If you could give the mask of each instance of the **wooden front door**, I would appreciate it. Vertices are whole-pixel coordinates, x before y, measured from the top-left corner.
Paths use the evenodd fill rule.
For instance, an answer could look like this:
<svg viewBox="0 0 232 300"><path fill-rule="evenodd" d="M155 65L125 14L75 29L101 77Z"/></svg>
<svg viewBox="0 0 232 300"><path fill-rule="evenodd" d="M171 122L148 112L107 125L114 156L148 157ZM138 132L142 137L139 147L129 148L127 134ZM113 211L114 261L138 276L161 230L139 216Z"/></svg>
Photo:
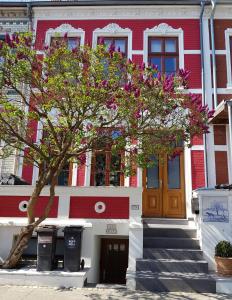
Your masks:
<svg viewBox="0 0 232 300"><path fill-rule="evenodd" d="M100 271L100 283L105 283L126 284L126 272L128 265L128 239L101 239L101 248Z"/></svg>
<svg viewBox="0 0 232 300"><path fill-rule="evenodd" d="M143 175L143 217L155 217L178 218L185 218L185 200L184 177L184 156L183 152L179 155L172 159L165 156L163 160L154 157L155 163L153 167L144 170Z"/></svg>

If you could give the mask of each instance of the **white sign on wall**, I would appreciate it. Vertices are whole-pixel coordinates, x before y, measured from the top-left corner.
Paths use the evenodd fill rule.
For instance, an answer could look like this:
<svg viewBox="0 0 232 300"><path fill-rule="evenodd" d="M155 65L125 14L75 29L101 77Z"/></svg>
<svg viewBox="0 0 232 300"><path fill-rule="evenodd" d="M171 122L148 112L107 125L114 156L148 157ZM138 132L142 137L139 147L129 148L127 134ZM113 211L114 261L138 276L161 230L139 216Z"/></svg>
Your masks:
<svg viewBox="0 0 232 300"><path fill-rule="evenodd" d="M203 210L202 212L203 222L218 222L229 223L229 215L228 202L228 198L224 197L204 197L202 203Z"/></svg>

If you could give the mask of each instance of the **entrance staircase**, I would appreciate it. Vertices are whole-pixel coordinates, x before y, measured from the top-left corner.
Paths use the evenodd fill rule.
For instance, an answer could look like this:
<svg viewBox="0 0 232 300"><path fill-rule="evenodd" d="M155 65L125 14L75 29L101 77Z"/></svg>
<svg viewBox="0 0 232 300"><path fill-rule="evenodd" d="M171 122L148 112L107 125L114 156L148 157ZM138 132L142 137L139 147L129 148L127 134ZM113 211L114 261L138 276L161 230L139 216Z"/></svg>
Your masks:
<svg viewBox="0 0 232 300"><path fill-rule="evenodd" d="M136 261L136 271L135 275L136 289L157 292L187 292L216 293L216 281L212 278L208 272L208 263L204 260L202 251L200 249L199 241L197 238L197 232L195 228L189 225L189 220L176 219L143 219L143 258Z"/></svg>

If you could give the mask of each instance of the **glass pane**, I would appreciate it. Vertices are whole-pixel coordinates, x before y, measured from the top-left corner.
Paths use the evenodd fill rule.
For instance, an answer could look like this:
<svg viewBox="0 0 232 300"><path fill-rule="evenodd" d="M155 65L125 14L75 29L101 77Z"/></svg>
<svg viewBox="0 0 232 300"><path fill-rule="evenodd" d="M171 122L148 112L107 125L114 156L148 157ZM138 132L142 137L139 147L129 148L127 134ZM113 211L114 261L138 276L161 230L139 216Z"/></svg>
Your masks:
<svg viewBox="0 0 232 300"><path fill-rule="evenodd" d="M151 41L151 52L156 53L162 52L162 40L156 39L152 40Z"/></svg>
<svg viewBox="0 0 232 300"><path fill-rule="evenodd" d="M104 43L107 47L107 50L113 42L113 40L112 39L104 38Z"/></svg>
<svg viewBox="0 0 232 300"><path fill-rule="evenodd" d="M116 186L120 186L120 174L121 156L119 155L112 155L111 157L110 174L110 185Z"/></svg>
<svg viewBox="0 0 232 300"><path fill-rule="evenodd" d="M119 245L118 244L114 244L113 247L114 250L117 251L119 250Z"/></svg>
<svg viewBox="0 0 232 300"><path fill-rule="evenodd" d="M158 189L159 187L159 166L158 161L156 157L152 157L152 159L154 162L154 166L147 168L146 176L147 176L146 180L147 184L147 188L153 188Z"/></svg>
<svg viewBox="0 0 232 300"><path fill-rule="evenodd" d="M68 49L72 50L73 49L79 47L79 39L77 38L68 38Z"/></svg>
<svg viewBox="0 0 232 300"><path fill-rule="evenodd" d="M162 72L162 68L161 57L153 57L150 59L150 63L157 66L159 71Z"/></svg>
<svg viewBox="0 0 232 300"><path fill-rule="evenodd" d="M67 164L63 169L58 177L58 185L61 186L68 186L69 170L69 164Z"/></svg>
<svg viewBox="0 0 232 300"><path fill-rule="evenodd" d="M115 41L115 48L118 52L119 47L120 49L120 51L125 54L126 54L126 40L124 39L118 39L116 40Z"/></svg>
<svg viewBox="0 0 232 300"><path fill-rule="evenodd" d="M95 186L104 186L105 184L105 176L106 162L106 158L105 154L97 154L96 156L95 173Z"/></svg>
<svg viewBox="0 0 232 300"><path fill-rule="evenodd" d="M172 74L176 73L177 65L176 61L176 57L168 57L166 58L165 59L165 73L168 74Z"/></svg>
<svg viewBox="0 0 232 300"><path fill-rule="evenodd" d="M120 251L125 251L125 244L120 244Z"/></svg>
<svg viewBox="0 0 232 300"><path fill-rule="evenodd" d="M169 159L168 162L168 188L171 189L179 189L180 187L180 157L179 155L172 159Z"/></svg>
<svg viewBox="0 0 232 300"><path fill-rule="evenodd" d="M171 53L176 52L176 40L174 39L166 39L165 42L165 52L167 52Z"/></svg>

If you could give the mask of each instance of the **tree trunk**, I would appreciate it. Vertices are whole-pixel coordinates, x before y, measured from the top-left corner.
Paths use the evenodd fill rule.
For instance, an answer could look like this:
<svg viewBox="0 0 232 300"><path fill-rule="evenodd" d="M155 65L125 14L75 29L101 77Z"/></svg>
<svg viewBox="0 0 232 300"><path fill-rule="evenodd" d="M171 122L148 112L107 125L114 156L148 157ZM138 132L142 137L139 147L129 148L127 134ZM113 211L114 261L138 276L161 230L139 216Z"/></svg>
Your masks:
<svg viewBox="0 0 232 300"><path fill-rule="evenodd" d="M15 268L20 260L24 250L26 248L35 228L43 221L47 218L51 209L53 202L54 202L55 192L56 179L53 179L50 188L50 195L49 200L45 208L44 213L42 216L35 221L34 214L34 209L35 205L34 205L30 207L30 212L28 212L28 220L34 222L22 228L20 234L19 234L15 243L12 247L10 253L7 258L4 262L1 267L5 269L8 269ZM37 194L36 187L31 198L31 201L33 198L33 204L36 204L40 192L38 193L37 198L36 200L35 196Z"/></svg>
<svg viewBox="0 0 232 300"><path fill-rule="evenodd" d="M65 155L61 160L58 160L56 167L48 172L45 176L43 174L38 180L29 202L27 209L28 225L22 228L20 233L15 244L13 245L9 255L1 266L3 268L15 268L17 265L22 255L25 248L26 248L35 228L48 217L51 208L54 201L55 193L55 187L57 183L57 179L66 161ZM42 216L35 220L35 208L40 194L42 190L46 184L49 180L51 180L49 200L45 208Z"/></svg>

